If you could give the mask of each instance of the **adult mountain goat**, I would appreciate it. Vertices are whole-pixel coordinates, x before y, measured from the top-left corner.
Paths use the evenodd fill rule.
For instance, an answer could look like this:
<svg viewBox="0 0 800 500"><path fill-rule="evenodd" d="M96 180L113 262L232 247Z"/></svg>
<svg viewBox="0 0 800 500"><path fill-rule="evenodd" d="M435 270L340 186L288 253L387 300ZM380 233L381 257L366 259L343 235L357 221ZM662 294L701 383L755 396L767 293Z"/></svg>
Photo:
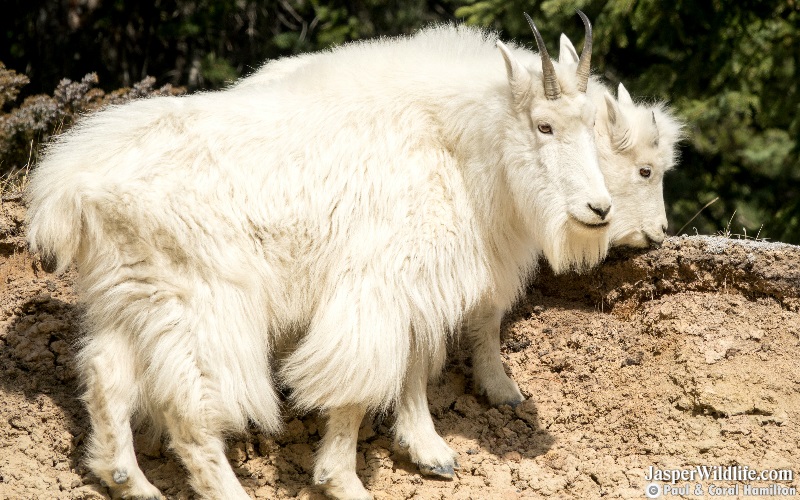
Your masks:
<svg viewBox="0 0 800 500"><path fill-rule="evenodd" d="M618 101L595 77L589 77L587 87L587 93L597 108L595 134L599 164L615 207L615 215L610 225L610 245L615 246L645 247L662 242L665 236L667 223L663 194L663 175L675 166L677 158L676 143L680 140L682 124L664 104L635 104L623 83L618 86ZM251 75L238 81L232 90L266 86L287 77L310 63L329 56L326 51L299 55L270 61ZM578 54L569 38L561 34L558 64L576 69L580 61ZM541 66L539 55L524 48L511 45L512 52L529 70ZM417 36L427 36L424 31Z"/></svg>
<svg viewBox="0 0 800 500"><path fill-rule="evenodd" d="M577 72L554 67L547 56L532 73L496 37L472 29L440 27L414 37L349 44L269 87L144 100L106 109L84 119L49 147L28 188L30 245L62 271L77 261L80 289L86 305L86 338L78 360L92 429L88 449L90 468L111 487L114 496L149 498L161 496L136 464L130 428L131 415L141 411L167 430L170 444L189 470L191 486L204 498L248 498L224 456L223 432L243 431L250 419L269 433L280 428L280 411L271 374L273 368L298 408L324 410L329 419L314 466L314 480L337 498L369 498L355 471L357 431L365 411L401 407L396 430L423 469L452 464L453 455L431 426L426 432L409 420L424 405L418 388L443 365L448 335L458 330L465 315L488 297L500 305L513 303L540 253L558 270L593 266L605 255L612 202L603 182L593 142L595 106L586 95L590 53L584 50Z"/></svg>

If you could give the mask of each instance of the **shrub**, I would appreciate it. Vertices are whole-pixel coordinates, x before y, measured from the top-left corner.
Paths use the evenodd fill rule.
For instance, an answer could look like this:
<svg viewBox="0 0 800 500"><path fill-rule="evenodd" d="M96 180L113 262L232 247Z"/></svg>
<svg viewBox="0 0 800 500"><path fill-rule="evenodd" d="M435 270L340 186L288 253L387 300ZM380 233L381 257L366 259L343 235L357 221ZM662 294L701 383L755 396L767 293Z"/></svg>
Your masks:
<svg viewBox="0 0 800 500"><path fill-rule="evenodd" d="M0 174L6 179L0 185L6 188L14 184L8 180L30 168L35 161L39 148L50 137L59 133L72 125L81 114L89 113L104 106L123 103L136 98L164 95L178 95L184 93L184 89L174 87L168 84L154 89L155 78L147 77L129 88L124 88L107 93L95 87L98 82L97 74L91 73L85 76L78 82L63 78L51 96L44 94L29 96L17 107L12 107L21 89L30 82L27 77L7 68L0 61Z"/></svg>

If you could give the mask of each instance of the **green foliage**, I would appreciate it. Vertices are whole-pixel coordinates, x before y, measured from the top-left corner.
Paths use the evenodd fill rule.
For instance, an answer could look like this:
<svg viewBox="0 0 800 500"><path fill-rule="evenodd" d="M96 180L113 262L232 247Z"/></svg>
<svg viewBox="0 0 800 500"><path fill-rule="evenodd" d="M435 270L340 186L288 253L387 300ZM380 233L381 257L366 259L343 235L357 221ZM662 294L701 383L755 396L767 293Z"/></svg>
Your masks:
<svg viewBox="0 0 800 500"><path fill-rule="evenodd" d="M239 74L236 70L227 60L218 58L214 52L210 52L204 58L201 67L201 71L204 78L212 87L221 87L227 84L231 84L239 78Z"/></svg>
<svg viewBox="0 0 800 500"><path fill-rule="evenodd" d="M65 76L73 78L95 71L108 90L129 85L151 74L174 85L184 85L191 89L218 88L237 76L248 73L268 59L300 52L312 51L353 40L377 36L407 33L426 23L450 17L444 7L421 0L401 1L362 0L358 1L284 0L156 0L145 2L78 0L67 2L40 2L33 4L24 0L4 0L4 12L14 12L19 14L0 16L0 59L9 66L24 71L31 79L33 92L49 91Z"/></svg>
<svg viewBox="0 0 800 500"><path fill-rule="evenodd" d="M79 83L64 78L58 85L52 95L37 95L29 96L17 107L12 107L21 90L29 81L26 77L8 69L0 61L0 162L0 172L7 177L17 172L27 171L34 160L41 144L49 137L72 124L79 115L106 105L123 103L135 98L156 95L174 95L182 93L183 89L176 89L168 84L158 89L154 89L155 79L150 77L134 84L132 88L124 88L110 93L106 93L94 87L97 83L97 74L87 74Z"/></svg>

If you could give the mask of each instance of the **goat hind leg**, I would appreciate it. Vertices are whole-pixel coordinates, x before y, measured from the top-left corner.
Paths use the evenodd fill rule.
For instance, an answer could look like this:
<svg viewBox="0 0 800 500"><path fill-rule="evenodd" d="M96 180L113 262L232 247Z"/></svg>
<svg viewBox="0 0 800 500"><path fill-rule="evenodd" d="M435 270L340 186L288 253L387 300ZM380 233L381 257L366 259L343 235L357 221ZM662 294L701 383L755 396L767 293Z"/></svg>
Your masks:
<svg viewBox="0 0 800 500"><path fill-rule="evenodd" d="M123 335L108 335L93 337L79 355L79 365L86 391L83 397L92 427L88 441L87 465L109 488L113 498L148 500L162 498L159 490L148 481L139 467L135 455L131 425L130 421L137 396L133 356Z"/></svg>
<svg viewBox="0 0 800 500"><path fill-rule="evenodd" d="M170 445L179 457L189 474L189 483L200 498L209 500L224 499L234 499L249 500L250 496L245 491L235 474L225 454L225 445L220 433L204 424L201 419L189 419L177 409L170 409L165 416L165 421L170 438Z"/></svg>

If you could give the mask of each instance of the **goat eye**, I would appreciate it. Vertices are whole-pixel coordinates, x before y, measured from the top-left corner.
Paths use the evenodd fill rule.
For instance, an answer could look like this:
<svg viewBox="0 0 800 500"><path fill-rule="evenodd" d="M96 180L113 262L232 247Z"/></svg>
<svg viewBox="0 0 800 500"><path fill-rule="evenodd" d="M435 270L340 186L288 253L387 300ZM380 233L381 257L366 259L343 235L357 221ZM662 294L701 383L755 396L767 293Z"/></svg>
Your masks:
<svg viewBox="0 0 800 500"><path fill-rule="evenodd" d="M552 128L549 124L545 123L543 123L538 125L538 129L540 133L547 134L551 134L553 133Z"/></svg>
<svg viewBox="0 0 800 500"><path fill-rule="evenodd" d="M649 178L651 175L651 168L646 166L645 167L641 167L639 170L640 175L645 178Z"/></svg>

